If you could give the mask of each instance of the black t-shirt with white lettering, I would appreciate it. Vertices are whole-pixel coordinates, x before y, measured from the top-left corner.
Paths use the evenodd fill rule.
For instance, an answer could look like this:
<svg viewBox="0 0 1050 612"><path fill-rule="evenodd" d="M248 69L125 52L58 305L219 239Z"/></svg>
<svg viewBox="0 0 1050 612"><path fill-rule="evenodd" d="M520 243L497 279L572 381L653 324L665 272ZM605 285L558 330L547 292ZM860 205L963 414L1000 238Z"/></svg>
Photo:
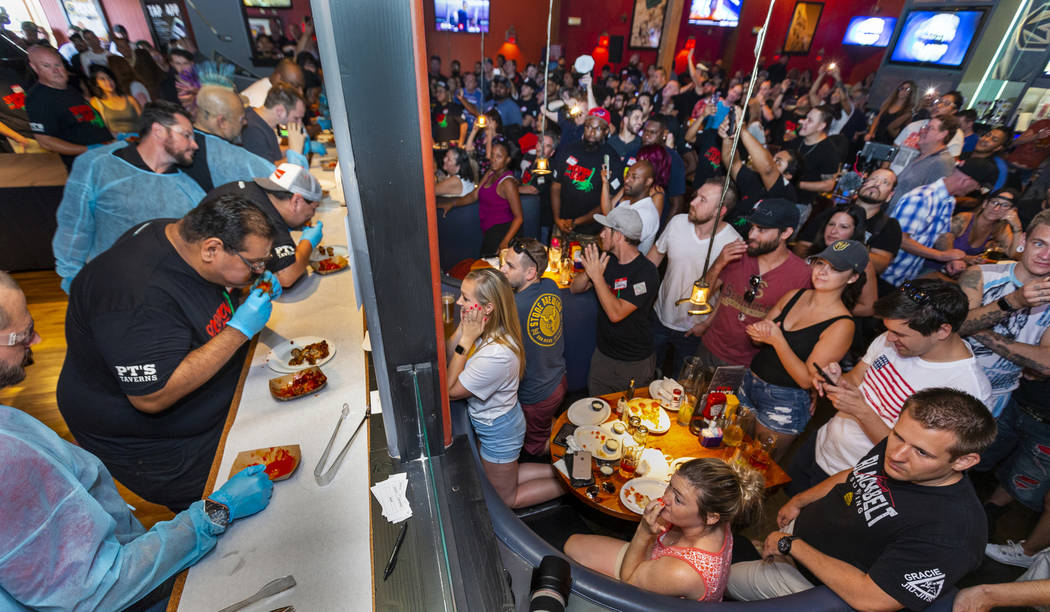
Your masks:
<svg viewBox="0 0 1050 612"><path fill-rule="evenodd" d="M258 206L270 219L277 231L271 253L274 261L267 268L274 273L294 264L297 243L290 234L290 229L278 210L274 207L265 191L253 181L247 181L236 181L217 187L206 195L202 202L206 202L222 196L231 194L243 196Z"/></svg>
<svg viewBox="0 0 1050 612"><path fill-rule="evenodd" d="M71 88L60 90L37 83L26 93L26 107L32 131L37 134L42 134L58 138L71 143L88 146L107 142L114 139L102 118L78 92ZM63 161L70 167L75 156L62 155Z"/></svg>
<svg viewBox="0 0 1050 612"><path fill-rule="evenodd" d="M814 145L806 145L803 138L797 138L785 145L785 149L792 149L798 152L803 161L802 170L799 176L800 181L814 182L824 180L837 172L843 158L843 152L838 149L830 138L825 138ZM798 201L802 203L811 203L817 194L800 188L798 192Z"/></svg>
<svg viewBox="0 0 1050 612"><path fill-rule="evenodd" d="M163 230L176 219L157 219L134 226L104 252L84 266L72 283L66 319L67 352L56 390L59 408L71 431L83 446L113 453L157 445L163 447L176 441L184 444L188 452L195 452L202 444L212 443L224 424L247 349L247 342L210 379L159 414L139 412L126 397L147 395L161 390L186 356L222 331L232 316L234 302L223 286L206 281L178 254Z"/></svg>
<svg viewBox="0 0 1050 612"><path fill-rule="evenodd" d="M926 486L890 479L882 466L888 441L883 440L858 462L844 483L836 486L826 496L803 508L795 523L794 534L824 554L846 562L867 573L877 586L907 608L915 610L929 606L947 586L953 584L981 563L987 536L986 520L974 488L967 477L947 486ZM815 585L820 583L811 575L806 575Z"/></svg>
<svg viewBox="0 0 1050 612"><path fill-rule="evenodd" d="M561 201L560 218L570 219L582 216L599 207L601 202L601 171L606 155L609 160L610 192L616 192L623 186L624 166L615 150L607 144L602 144L593 149L588 149L585 142L581 140L559 148L554 157L553 169L561 186ZM600 232L601 227L596 221L577 227L575 231L585 234L596 234Z"/></svg>
<svg viewBox="0 0 1050 612"><path fill-rule="evenodd" d="M657 268L642 254L625 264L619 263L615 256L610 255L603 277L615 296L636 305L636 310L618 323L612 323L602 307L598 307L597 334L597 348L607 357L624 361L638 361L649 357L653 352L651 324L653 313L652 307L658 293L660 280Z"/></svg>

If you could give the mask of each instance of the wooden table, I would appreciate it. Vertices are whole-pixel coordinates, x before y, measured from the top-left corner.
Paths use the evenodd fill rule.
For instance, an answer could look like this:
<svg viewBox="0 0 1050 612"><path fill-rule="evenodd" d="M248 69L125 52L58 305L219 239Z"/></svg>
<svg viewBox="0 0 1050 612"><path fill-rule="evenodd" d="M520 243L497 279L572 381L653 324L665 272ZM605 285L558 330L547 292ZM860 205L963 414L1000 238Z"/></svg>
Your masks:
<svg viewBox="0 0 1050 612"><path fill-rule="evenodd" d="M731 447L709 448L702 447L696 437L689 432L688 427L677 424L676 413L667 412L671 419L671 427L665 434L654 434L650 432L647 447L657 449L674 458L687 457L716 457L725 460L731 458L737 449ZM637 522L642 517L623 505L620 499L620 489L629 480L620 475L618 469L612 476L607 478L599 473L595 467L594 472L596 485L608 479L615 485L616 491L612 493L600 492L597 500L593 500L586 495L586 487L572 488L568 478L559 470L554 470L566 484L574 495L589 505L608 515L622 519ZM553 423L550 450L552 463L556 462L564 456L566 448L554 443L554 438L563 425L569 422L567 410ZM764 470L765 484L767 488L784 484L791 480L780 466L773 462ZM599 396L613 407L625 392L620 392ZM648 389L638 389L635 394L636 398L649 398ZM620 418L613 409L606 422ZM740 448L744 447L751 440L747 437Z"/></svg>

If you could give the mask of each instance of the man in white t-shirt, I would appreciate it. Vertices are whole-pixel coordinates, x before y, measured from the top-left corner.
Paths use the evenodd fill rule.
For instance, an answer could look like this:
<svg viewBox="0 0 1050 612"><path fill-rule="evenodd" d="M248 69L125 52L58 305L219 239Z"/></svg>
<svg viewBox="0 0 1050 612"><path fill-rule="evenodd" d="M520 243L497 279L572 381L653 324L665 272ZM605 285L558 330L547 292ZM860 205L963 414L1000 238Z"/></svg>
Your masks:
<svg viewBox="0 0 1050 612"><path fill-rule="evenodd" d="M970 347L957 333L969 313L967 297L957 284L933 279L906 281L898 290L877 300L874 314L882 320L888 330L874 340L859 365L844 375L837 364L820 364L834 381L834 386L816 378L814 384L819 394L827 396L839 412L799 449L789 469L792 480L787 491L794 495L853 465L879 441L886 437L898 419L906 399L917 391L933 387L946 387L963 391L977 398L987 407L991 398L991 386Z"/></svg>
<svg viewBox="0 0 1050 612"><path fill-rule="evenodd" d="M654 169L650 162L642 160L635 163L628 169L624 178L624 185L621 196L612 196L611 200L606 197L609 183L603 180L602 214L608 215L613 208L620 206L626 206L638 212L642 220L642 234L638 248L641 253L647 253L654 243L659 228L660 214L649 194L654 182Z"/></svg>
<svg viewBox="0 0 1050 612"><path fill-rule="evenodd" d="M899 146L899 151L891 163L890 168L899 176L910 162L920 155L918 143L920 130L928 123L930 119L921 119L912 122L905 126L894 140L894 145ZM951 91L937 98L930 109L930 117L935 118L952 116L963 106L963 95L957 91ZM952 156L958 159L962 152L964 137L961 130L956 129L954 134L948 142L947 147Z"/></svg>
<svg viewBox="0 0 1050 612"><path fill-rule="evenodd" d="M694 282L704 274L704 263L707 257L711 234L717 223L718 228L710 255L712 263L726 245L742 238L729 224L722 221L724 216L736 203L735 190L729 190L724 201L720 201L722 186L721 179L709 179L697 191L686 214L675 215L669 222L654 246L647 251L646 257L658 267L667 256L668 263L654 308L656 316L653 322L653 339L658 369L662 364L668 345L673 349L674 368L671 376L677 375L685 358L695 354L700 342L699 327L710 315L689 315L688 310L693 307L687 302L675 304L683 298L689 297Z"/></svg>

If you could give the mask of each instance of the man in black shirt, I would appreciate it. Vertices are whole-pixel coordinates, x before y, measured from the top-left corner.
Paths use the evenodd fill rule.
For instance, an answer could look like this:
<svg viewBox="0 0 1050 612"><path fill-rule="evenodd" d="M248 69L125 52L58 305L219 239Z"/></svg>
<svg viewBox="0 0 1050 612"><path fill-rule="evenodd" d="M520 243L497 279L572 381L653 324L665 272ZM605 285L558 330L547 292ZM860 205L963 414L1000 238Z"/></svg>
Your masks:
<svg viewBox="0 0 1050 612"><path fill-rule="evenodd" d="M595 220L603 226L600 236L604 253L593 245L587 245L583 254L584 273L576 276L571 287L572 293L581 293L593 287L599 303L596 348L592 356L588 379L588 390L591 395L600 395L626 389L633 378L637 386L647 386L654 376L655 367L651 327L652 307L658 293L660 279L656 266L638 251L642 230L642 220L638 212L628 207L617 207L607 215L595 215Z"/></svg>
<svg viewBox="0 0 1050 612"><path fill-rule="evenodd" d="M293 239L290 232L302 228L310 222L322 196L320 184L307 170L295 164L283 163L266 177L258 177L250 181L236 181L218 187L205 197L205 202L233 194L249 200L267 214L276 229L272 252L272 260L268 267L284 288L295 283L305 272L312 252L320 242L323 234L323 224L319 221L304 229L298 242Z"/></svg>
<svg viewBox="0 0 1050 612"><path fill-rule="evenodd" d="M802 170L798 187L798 201L803 204L811 204L816 195L834 190L835 176L846 152L840 151L827 136L826 131L832 119L832 111L824 105L810 110L800 122L798 137L786 144L785 148L796 150L801 160Z"/></svg>
<svg viewBox="0 0 1050 612"><path fill-rule="evenodd" d="M536 82L530 78L526 78L522 80L519 90L519 97L517 101L522 115L522 124L525 129L535 130L538 126L538 119L540 111L540 103L535 97L539 88Z"/></svg>
<svg viewBox="0 0 1050 612"><path fill-rule="evenodd" d="M979 463L981 454L994 438L997 425L982 402L961 391L933 387L914 394L907 401L891 433L854 466L791 498L776 516L781 530L767 536L762 553L766 560L733 564L727 591L737 599L752 600L783 596L824 584L855 609L923 609L935 601L943 591L980 564L987 535L986 521L976 494L964 471ZM823 383L814 381L819 392Z"/></svg>
<svg viewBox="0 0 1050 612"><path fill-rule="evenodd" d="M464 108L451 100L447 82L442 79L434 82L434 99L431 105L431 123L433 142L437 145L447 145L463 146L465 142L467 133L467 122Z"/></svg>
<svg viewBox="0 0 1050 612"><path fill-rule="evenodd" d="M65 324L68 349L56 390L59 409L79 445L101 458L114 477L147 500L180 511L201 497L250 340L265 324L271 312L270 295L257 289L235 309L236 298L226 287L247 287L269 262L275 229L265 214L245 198L230 195L198 206L181 219L154 219L129 230L113 247L85 266L73 284Z"/></svg>
<svg viewBox="0 0 1050 612"><path fill-rule="evenodd" d="M279 83L272 86L266 96L263 106L255 108L247 108L245 116L246 122L241 135L243 148L269 161L276 163L285 158L281 151L276 129L281 125L288 127L288 151L295 153L289 156L289 161L296 163L295 155L302 157L302 149L306 137L301 122L306 111L305 102L298 90L292 86L284 83ZM300 165L306 165L304 159L299 160Z"/></svg>
<svg viewBox="0 0 1050 612"><path fill-rule="evenodd" d="M616 151L605 142L610 127L608 110L599 107L590 110L585 121L582 140L559 147L552 166L558 180L551 185L551 203L555 225L563 234L574 232L593 235L600 231L600 226L594 222L594 214L600 211L601 189L601 170L606 161L609 165L610 186L613 191L618 191L622 185L623 166Z"/></svg>
<svg viewBox="0 0 1050 612"><path fill-rule="evenodd" d="M13 70L6 67L0 66L0 152L23 152L26 146L32 147L34 135L30 127L26 106L26 94L22 78ZM11 145L18 145L18 151Z"/></svg>
<svg viewBox="0 0 1050 612"><path fill-rule="evenodd" d="M60 154L67 168L71 168L74 158L93 146L114 140L102 118L76 90L68 88L69 75L62 58L53 48L42 46L35 46L28 51L29 63L38 78L38 83L29 90L26 96L26 107L32 131L36 134L36 139L42 148Z"/></svg>

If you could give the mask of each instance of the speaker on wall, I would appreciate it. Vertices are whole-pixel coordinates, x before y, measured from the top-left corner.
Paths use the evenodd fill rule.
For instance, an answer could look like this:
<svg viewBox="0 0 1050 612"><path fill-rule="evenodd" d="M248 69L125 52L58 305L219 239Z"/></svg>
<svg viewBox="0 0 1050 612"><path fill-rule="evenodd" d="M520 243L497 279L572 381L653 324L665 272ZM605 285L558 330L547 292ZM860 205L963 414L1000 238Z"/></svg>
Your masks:
<svg viewBox="0 0 1050 612"><path fill-rule="evenodd" d="M622 61L624 42L624 36L620 35L614 35L609 37L610 39L609 52L609 62L616 64L621 63Z"/></svg>

